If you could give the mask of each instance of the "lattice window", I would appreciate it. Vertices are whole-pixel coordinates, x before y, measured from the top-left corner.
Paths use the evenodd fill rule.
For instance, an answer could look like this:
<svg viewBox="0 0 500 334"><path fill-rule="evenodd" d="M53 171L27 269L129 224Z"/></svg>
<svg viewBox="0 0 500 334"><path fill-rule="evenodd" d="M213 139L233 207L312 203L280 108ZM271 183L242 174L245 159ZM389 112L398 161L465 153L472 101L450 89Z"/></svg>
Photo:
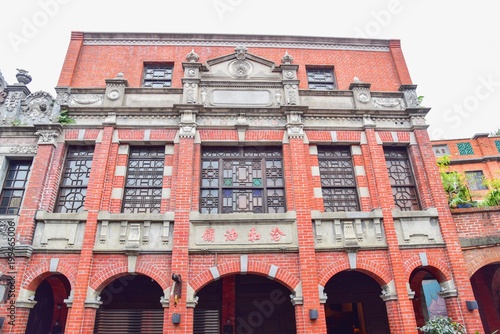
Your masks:
<svg viewBox="0 0 500 334"><path fill-rule="evenodd" d="M495 145L497 149L498 152L500 152L500 140L495 140Z"/></svg>
<svg viewBox="0 0 500 334"><path fill-rule="evenodd" d="M160 213L161 198L162 192L165 151L165 147L131 147L129 156L127 177L124 191L123 208L122 212L129 213Z"/></svg>
<svg viewBox="0 0 500 334"><path fill-rule="evenodd" d="M466 171L465 173L469 188L472 190L487 190L488 188L484 183L484 176L482 171Z"/></svg>
<svg viewBox="0 0 500 334"><path fill-rule="evenodd" d="M468 142L463 142L461 143L457 143L457 147L460 155L473 155L474 153L473 149L470 143Z"/></svg>
<svg viewBox="0 0 500 334"><path fill-rule="evenodd" d="M165 65L145 65L144 71L143 82L143 87L154 88L164 88L171 87L173 67Z"/></svg>
<svg viewBox="0 0 500 334"><path fill-rule="evenodd" d="M205 148L202 153L200 212L208 214L245 212L260 213L283 213L286 209L284 186L282 154L280 148L262 147L253 148Z"/></svg>
<svg viewBox="0 0 500 334"><path fill-rule="evenodd" d="M350 147L318 147L318 157L323 199L325 211L329 212L348 211L360 211L353 164L350 151Z"/></svg>
<svg viewBox="0 0 500 334"><path fill-rule="evenodd" d="M314 90L335 90L335 81L333 73L333 68L308 68L307 71L308 85L309 89Z"/></svg>
<svg viewBox="0 0 500 334"><path fill-rule="evenodd" d="M406 148L400 147L385 147L384 152L394 199L396 205L401 211L418 210L420 209L417 194L416 187L410 162Z"/></svg>
<svg viewBox="0 0 500 334"><path fill-rule="evenodd" d="M56 207L56 212L67 213L74 213L82 211L84 207L90 173L91 169L94 150L94 146L69 146L67 152L65 164Z"/></svg>
<svg viewBox="0 0 500 334"><path fill-rule="evenodd" d="M31 166L31 161L25 160L21 160L19 161L10 161L5 178L2 190L0 194L0 214L9 215L17 215L20 209L25 191Z"/></svg>

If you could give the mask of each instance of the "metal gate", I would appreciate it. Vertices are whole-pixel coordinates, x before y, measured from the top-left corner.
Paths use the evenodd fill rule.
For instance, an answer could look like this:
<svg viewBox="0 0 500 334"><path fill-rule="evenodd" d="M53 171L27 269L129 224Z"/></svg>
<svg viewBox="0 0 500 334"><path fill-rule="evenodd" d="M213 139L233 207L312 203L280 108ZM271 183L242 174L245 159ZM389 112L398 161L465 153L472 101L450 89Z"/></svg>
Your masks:
<svg viewBox="0 0 500 334"><path fill-rule="evenodd" d="M155 310L135 309L119 309L113 310L99 309L97 312L94 330L94 334L131 334L135 333L142 334L162 334L163 330L164 309Z"/></svg>
<svg viewBox="0 0 500 334"><path fill-rule="evenodd" d="M194 321L193 334L220 334L220 323L219 310L212 310L194 309Z"/></svg>

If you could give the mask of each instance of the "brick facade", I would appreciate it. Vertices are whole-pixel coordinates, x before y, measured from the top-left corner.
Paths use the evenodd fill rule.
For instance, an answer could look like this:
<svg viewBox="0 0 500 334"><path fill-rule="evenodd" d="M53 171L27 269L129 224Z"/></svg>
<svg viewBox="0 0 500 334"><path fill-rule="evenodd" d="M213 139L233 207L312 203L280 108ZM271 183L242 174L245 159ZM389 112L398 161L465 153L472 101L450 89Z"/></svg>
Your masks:
<svg viewBox="0 0 500 334"><path fill-rule="evenodd" d="M498 300L483 296L496 288L497 276L484 268L499 261L495 228L498 211L449 211L423 117L430 110L419 106L399 41L228 35L105 34L73 32L58 84L55 105L68 110L75 124L36 124L1 128L0 137L4 165L17 157L34 160L19 216L4 218L16 222L15 271L8 268L7 247L2 245L1 274L16 276L16 326L4 325L5 333L23 333L36 312L37 292L42 282L49 281L61 307L64 320L52 318L50 328L62 323L65 333L98 333L97 320L107 309L104 293L119 295L134 276L148 276L153 287L163 291L155 301L163 314L162 333L193 333L198 326L200 305L219 303L219 332L233 324L232 333L241 333L240 276L265 276L287 290L287 303L292 302L294 312L279 319L295 320L296 333L333 333L331 313L335 303L357 308L355 325L364 333L415 333L427 316L427 309L421 308L422 280L432 278L439 282L449 317L466 325L468 332L495 330L496 316L467 309L466 300L492 305ZM55 212L68 146L94 146L83 211L71 213ZM347 146L359 211L326 210L347 197L343 187L333 190L333 202L324 188L330 177L323 170L344 171L317 154L323 147ZM149 191L137 185L153 179L153 166L129 166L130 147L162 147L161 194L135 195L136 213L121 212L126 191ZM349 301L334 295L330 282L338 274L358 273L377 286L375 300L357 299L355 279L349 286ZM170 88L141 88L145 63L162 63L173 68ZM410 176L393 182L394 175L388 168L386 148L404 148L409 162L395 162L410 168L414 184L408 185ZM308 89L307 68L332 68L337 86L334 91ZM255 305L272 307L247 315L255 324L276 318L281 300L273 297L261 300L256 289ZM394 193L407 195L413 191L418 209L406 210L396 205ZM370 320L369 303L381 300L385 308L377 321ZM36 152L20 153L24 142L38 140ZM160 199L158 213L141 204L153 197ZM493 287L476 296L472 286L484 282ZM220 281L220 300L205 293ZM127 179L133 167L143 172L132 182ZM174 284L173 274L182 277L181 294ZM269 148L279 148L280 156L270 152ZM221 153L215 156L208 154L216 149ZM9 315L2 307L0 317ZM172 322L180 314L180 324Z"/></svg>

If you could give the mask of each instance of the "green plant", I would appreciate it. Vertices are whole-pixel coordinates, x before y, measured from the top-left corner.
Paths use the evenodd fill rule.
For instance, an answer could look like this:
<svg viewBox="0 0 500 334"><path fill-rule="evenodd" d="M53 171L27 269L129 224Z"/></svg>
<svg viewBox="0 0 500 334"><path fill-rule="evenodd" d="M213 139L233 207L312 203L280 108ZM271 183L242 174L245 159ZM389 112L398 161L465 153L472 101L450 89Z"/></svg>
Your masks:
<svg viewBox="0 0 500 334"><path fill-rule="evenodd" d="M448 169L450 161L449 156L443 156L442 158L438 159L437 163L439 168L443 186L447 196L449 206L453 208L459 205L467 203L472 203L472 195L468 186L467 187L466 179L465 175L455 171L449 172Z"/></svg>
<svg viewBox="0 0 500 334"><path fill-rule="evenodd" d="M485 184L487 185L490 190L486 196L482 204L482 205L487 206L496 206L500 205L500 179L492 179L488 180L485 180Z"/></svg>
<svg viewBox="0 0 500 334"><path fill-rule="evenodd" d="M453 321L451 318L447 317L440 316L436 316L426 322L424 326L420 327L417 327L417 329L422 331L427 334L466 334L466 330L464 326L458 323Z"/></svg>
<svg viewBox="0 0 500 334"><path fill-rule="evenodd" d="M60 115L57 119L57 122L61 124L74 124L75 122L75 120L69 116L69 110L67 109L63 109L65 110L61 110Z"/></svg>

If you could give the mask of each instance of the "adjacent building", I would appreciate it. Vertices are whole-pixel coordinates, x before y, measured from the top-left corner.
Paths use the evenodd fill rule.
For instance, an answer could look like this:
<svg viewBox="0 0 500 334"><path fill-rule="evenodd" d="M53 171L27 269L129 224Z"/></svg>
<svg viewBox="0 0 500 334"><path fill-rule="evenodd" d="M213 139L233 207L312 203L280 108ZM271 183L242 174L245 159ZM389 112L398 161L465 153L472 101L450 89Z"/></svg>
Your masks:
<svg viewBox="0 0 500 334"><path fill-rule="evenodd" d="M497 264L500 259L497 243L498 211L449 211L424 118L430 108L421 107L398 40L276 36L189 34L95 33L73 32L54 97L45 92L29 92L29 74L20 70L17 84L9 85L2 79L0 143L0 246L0 285L6 292L0 315L4 320L2 331L13 333L286 333L413 333L431 316L443 313L466 325L468 332L487 332L499 328Z"/></svg>
<svg viewBox="0 0 500 334"><path fill-rule="evenodd" d="M464 175L468 186L473 196L473 199L480 200L484 199L489 190L485 181L500 178L500 137L491 135L487 133L479 133L470 138L439 140L432 141L432 147L437 159L446 156L450 159L448 170L458 172Z"/></svg>

